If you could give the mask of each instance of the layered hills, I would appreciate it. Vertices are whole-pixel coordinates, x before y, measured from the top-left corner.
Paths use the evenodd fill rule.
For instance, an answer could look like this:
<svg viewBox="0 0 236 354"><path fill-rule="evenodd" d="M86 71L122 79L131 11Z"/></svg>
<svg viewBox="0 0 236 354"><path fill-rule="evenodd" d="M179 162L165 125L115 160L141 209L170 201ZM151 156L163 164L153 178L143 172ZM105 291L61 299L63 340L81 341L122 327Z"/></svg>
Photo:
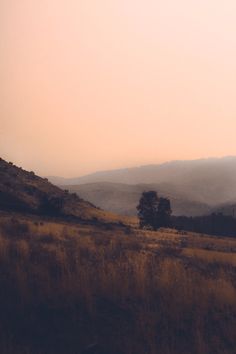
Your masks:
<svg viewBox="0 0 236 354"><path fill-rule="evenodd" d="M224 158L218 158L204 159L189 161L174 161L158 165L141 166L141 167L109 171L104 171L73 179L63 179L56 177L48 177L52 182L79 194L83 198L106 210L126 215L134 215L136 212L136 206L141 193L146 190L156 190L160 195L164 195L170 198L174 214L179 215L195 216L207 214L218 210L232 214L232 205L236 205L236 157L226 157Z"/></svg>
<svg viewBox="0 0 236 354"><path fill-rule="evenodd" d="M193 200L173 188L173 186L165 184L145 184L131 185L118 183L102 182L92 183L78 185L66 186L70 192L78 193L83 198L90 201L95 205L105 210L123 215L131 216L136 215L137 212L136 207L143 191L154 190L158 192L159 196L164 196L170 199L174 215L179 216L179 215L194 216L202 215L210 213L211 207L207 204L199 201ZM61 187L65 189L65 186Z"/></svg>
<svg viewBox="0 0 236 354"><path fill-rule="evenodd" d="M21 354L26 353L49 354L131 354L155 353L184 354L195 353L210 354L235 353L236 309L236 239L189 232L186 228L175 229L143 230L118 223L95 222L94 219L111 220L112 215L96 208L76 195L55 186L44 179L0 159L0 226L0 262L1 266L0 289L0 354ZM130 185L117 184L118 193L129 194ZM133 186L133 193L138 194L144 186ZM206 217L205 222L211 225L215 219ZM184 226L195 221L187 217ZM91 189L91 184L87 184L87 194ZM229 217L222 222L233 222Z"/></svg>

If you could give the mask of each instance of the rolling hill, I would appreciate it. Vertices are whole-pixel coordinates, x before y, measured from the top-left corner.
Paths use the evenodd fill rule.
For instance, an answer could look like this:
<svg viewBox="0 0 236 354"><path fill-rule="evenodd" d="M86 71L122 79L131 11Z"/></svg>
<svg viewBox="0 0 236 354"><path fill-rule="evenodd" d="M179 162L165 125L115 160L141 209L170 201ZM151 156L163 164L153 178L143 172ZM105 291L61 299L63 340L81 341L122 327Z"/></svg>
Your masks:
<svg viewBox="0 0 236 354"><path fill-rule="evenodd" d="M71 194L50 183L47 179L37 176L32 172L26 171L12 164L0 159L0 209L10 211L26 212L28 213L52 215L71 216L86 220L96 219L109 221L118 219L115 215L110 214L100 210L90 203L85 201L77 196L76 194Z"/></svg>
<svg viewBox="0 0 236 354"><path fill-rule="evenodd" d="M218 237L166 229L155 232L134 228L126 229L115 223L108 229L96 224L83 223L73 220L48 219L43 216L0 212L0 262L1 266L0 287L0 354L132 354L154 353L185 354L193 353L210 354L235 353L236 309L236 239Z"/></svg>
<svg viewBox="0 0 236 354"><path fill-rule="evenodd" d="M160 229L156 232L138 229L137 225L129 226L110 220L122 220L120 217L101 211L88 202L53 185L46 180L0 159L0 313L0 354L21 354L26 353L49 354L131 354L155 353L184 354L195 353L208 354L235 353L236 290L235 286L236 266L236 238L211 236L173 229ZM132 201L145 185L127 185L107 183L107 201L114 188ZM162 185L163 191L173 193L172 197L177 198L169 185ZM80 185L88 192L93 192L92 185ZM102 194L98 198L104 198L104 184L101 184ZM95 217L104 222L94 222ZM94 189L99 187L96 182Z"/></svg>
<svg viewBox="0 0 236 354"><path fill-rule="evenodd" d="M172 203L172 207L175 215L180 215L195 216L207 214L220 208L223 212L228 209L231 205L236 203L236 157L203 159L190 161L173 161L158 165L153 165L109 171L103 171L77 178L72 178L48 177L52 182L79 194L83 198L104 209L110 211L125 215L135 215L137 202L142 191L152 189L158 191L159 194L169 197ZM225 206L222 210L221 206Z"/></svg>
<svg viewBox="0 0 236 354"><path fill-rule="evenodd" d="M224 158L218 158L204 159L189 161L174 161L158 165L141 166L141 167L109 171L103 171L78 178L68 179L56 177L48 177L51 181L72 191L77 192L84 198L104 209L126 215L133 215L135 212L135 207L137 203L138 197L143 190L152 189L156 190L162 195L166 195L171 199L175 215L189 215L194 216L208 213L222 205L233 205L236 201L236 157L226 157Z"/></svg>
<svg viewBox="0 0 236 354"><path fill-rule="evenodd" d="M64 186L61 188L66 188L71 192L76 193L85 200L88 200L95 205L105 210L122 215L132 216L137 214L136 207L143 191L152 190L157 191L160 196L164 196L170 198L174 216L175 215L197 216L210 213L211 209L209 205L201 202L192 200L180 192L176 192L173 186L165 184L145 184L131 185L118 183L102 182L97 183L93 183L70 186Z"/></svg>

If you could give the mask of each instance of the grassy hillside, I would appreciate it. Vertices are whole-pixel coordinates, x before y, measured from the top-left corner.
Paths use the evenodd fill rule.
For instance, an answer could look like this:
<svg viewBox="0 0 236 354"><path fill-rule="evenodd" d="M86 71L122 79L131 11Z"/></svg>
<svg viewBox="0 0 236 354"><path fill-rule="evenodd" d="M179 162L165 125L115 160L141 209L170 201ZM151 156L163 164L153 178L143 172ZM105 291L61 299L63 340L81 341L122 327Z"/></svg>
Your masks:
<svg viewBox="0 0 236 354"><path fill-rule="evenodd" d="M235 354L236 312L236 240L162 229L158 232L142 231L130 227L112 224L69 223L60 219L49 219L42 216L23 216L19 214L0 213L0 350L1 354L89 354L190 354Z"/></svg>
<svg viewBox="0 0 236 354"><path fill-rule="evenodd" d="M75 194L71 194L67 191L63 190L52 184L46 179L35 175L34 172L29 172L12 164L0 159L0 210L9 210L49 215L61 215L69 217L73 217L84 220L90 220L95 219L110 222L114 221L115 222L120 220L120 218L113 214L100 210L90 203L82 199ZM125 217L123 221L126 221Z"/></svg>

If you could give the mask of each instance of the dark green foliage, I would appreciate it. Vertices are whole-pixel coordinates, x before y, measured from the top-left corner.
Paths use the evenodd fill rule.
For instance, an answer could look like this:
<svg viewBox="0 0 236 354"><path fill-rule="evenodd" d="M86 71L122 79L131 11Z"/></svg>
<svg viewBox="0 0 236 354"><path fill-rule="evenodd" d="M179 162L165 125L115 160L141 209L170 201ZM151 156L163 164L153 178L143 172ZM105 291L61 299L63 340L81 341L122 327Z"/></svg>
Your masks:
<svg viewBox="0 0 236 354"><path fill-rule="evenodd" d="M182 216L178 217L174 216L172 218L172 226L178 230L185 230L198 233L202 233L219 236L236 237L236 219L232 216L228 215L224 215L221 213L212 213L214 214L204 216L196 217L190 217Z"/></svg>
<svg viewBox="0 0 236 354"><path fill-rule="evenodd" d="M143 192L143 193L140 199L139 205L137 207L139 220L140 224L140 228L150 228L156 230L161 227L170 227L171 223L171 213L172 213L169 199L163 198L158 198L157 193L154 191Z"/></svg>
<svg viewBox="0 0 236 354"><path fill-rule="evenodd" d="M64 203L64 199L61 197L55 197L47 195L44 195L42 198L40 206L40 212L43 214L50 215L54 215L56 216L62 214L63 210Z"/></svg>
<svg viewBox="0 0 236 354"><path fill-rule="evenodd" d="M138 207L137 205L138 215L141 229L142 228L146 227L150 227L156 230L157 228L157 217L159 201L157 194L155 191L149 191L147 192L143 192Z"/></svg>

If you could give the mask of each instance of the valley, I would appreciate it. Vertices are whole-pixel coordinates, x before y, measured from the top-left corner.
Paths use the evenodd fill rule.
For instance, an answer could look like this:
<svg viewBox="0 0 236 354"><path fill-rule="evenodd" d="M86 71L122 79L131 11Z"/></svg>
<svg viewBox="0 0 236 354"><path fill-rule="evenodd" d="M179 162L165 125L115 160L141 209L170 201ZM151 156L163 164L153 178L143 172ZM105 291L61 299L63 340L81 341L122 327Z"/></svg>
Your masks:
<svg viewBox="0 0 236 354"><path fill-rule="evenodd" d="M100 172L79 178L67 179L52 177L48 179L62 188L75 193L102 209L122 215L132 216L136 215L136 208L139 198L143 191L152 190L156 191L161 196L165 196L169 198L171 203L174 216L198 216L207 215L213 212L221 212L226 215L235 215L236 205L236 158L232 157L226 157L219 159L207 159L188 161L174 161L159 165L143 166L135 168Z"/></svg>
<svg viewBox="0 0 236 354"><path fill-rule="evenodd" d="M0 159L0 329L0 353L5 354L185 354L193 353L206 354L233 354L235 349L236 313L236 236L226 237L195 233L183 229L161 228L156 231L139 229L137 217L118 215L98 208L76 195L53 185L46 180ZM123 192L130 187L124 184Z"/></svg>

